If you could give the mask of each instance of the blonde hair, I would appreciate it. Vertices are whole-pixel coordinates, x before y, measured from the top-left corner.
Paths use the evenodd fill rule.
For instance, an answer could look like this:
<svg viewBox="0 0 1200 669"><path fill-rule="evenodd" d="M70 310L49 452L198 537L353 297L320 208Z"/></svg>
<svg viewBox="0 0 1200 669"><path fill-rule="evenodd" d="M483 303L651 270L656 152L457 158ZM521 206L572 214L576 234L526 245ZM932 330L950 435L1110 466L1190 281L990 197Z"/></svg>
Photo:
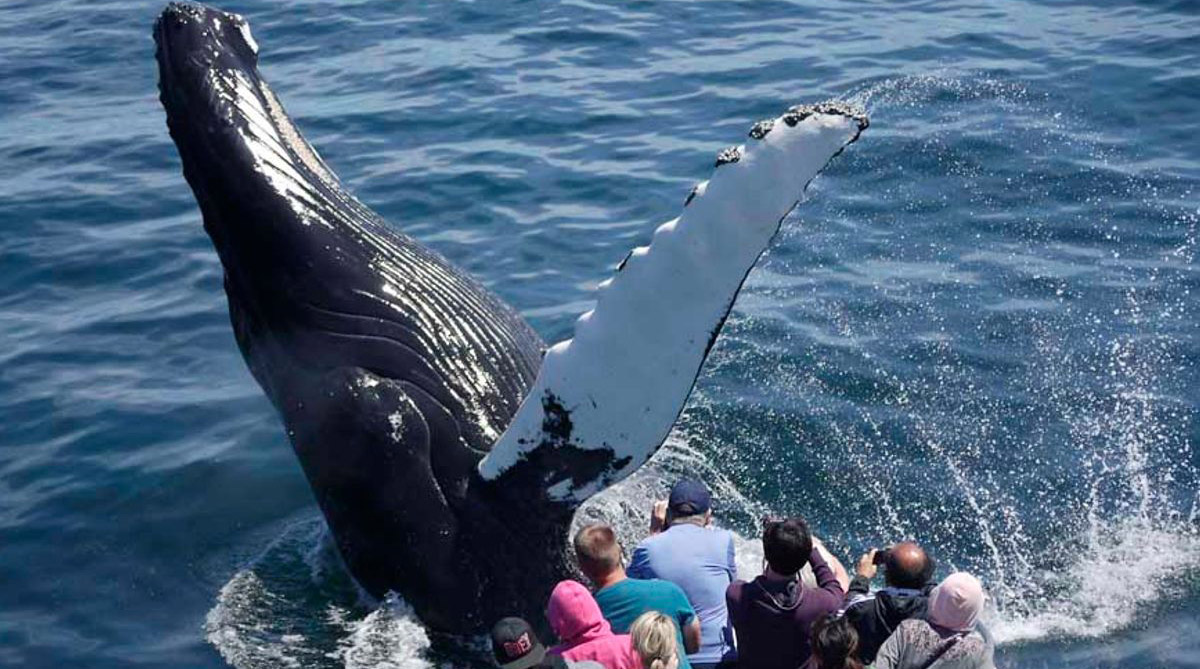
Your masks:
<svg viewBox="0 0 1200 669"><path fill-rule="evenodd" d="M675 625L669 617L659 612L652 611L643 614L634 621L630 628L631 642L634 650L642 660L643 669L666 669L677 655Z"/></svg>

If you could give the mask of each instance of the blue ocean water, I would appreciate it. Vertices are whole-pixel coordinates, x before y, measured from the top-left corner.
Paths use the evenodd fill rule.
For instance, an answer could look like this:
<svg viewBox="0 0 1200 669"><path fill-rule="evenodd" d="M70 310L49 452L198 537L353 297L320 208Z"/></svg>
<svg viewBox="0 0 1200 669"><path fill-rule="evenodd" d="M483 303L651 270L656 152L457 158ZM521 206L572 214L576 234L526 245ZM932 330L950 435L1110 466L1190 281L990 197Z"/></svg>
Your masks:
<svg viewBox="0 0 1200 669"><path fill-rule="evenodd" d="M1195 666L1200 655L1200 276L1195 265L1200 221L1200 8L1193 2L1028 1L416 2L284 0L223 5L248 17L260 47L260 68L306 135L354 193L383 216L469 270L517 307L549 342L565 337L618 260L678 211L692 184L709 176L714 154L790 104L838 97L868 108L873 127L819 178L750 277L672 439L647 468L584 510L614 520L632 541L648 500L677 472L699 472L715 487L721 521L750 538L760 512L804 513L843 559L906 535L926 541L943 567L975 571L989 586L1001 667ZM483 666L477 641L428 634L400 600L367 602L336 563L309 489L274 412L245 369L231 334L217 262L158 107L151 25L160 3L7 0L0 18L0 664L31 666ZM754 568L754 542L741 542L741 561Z"/></svg>

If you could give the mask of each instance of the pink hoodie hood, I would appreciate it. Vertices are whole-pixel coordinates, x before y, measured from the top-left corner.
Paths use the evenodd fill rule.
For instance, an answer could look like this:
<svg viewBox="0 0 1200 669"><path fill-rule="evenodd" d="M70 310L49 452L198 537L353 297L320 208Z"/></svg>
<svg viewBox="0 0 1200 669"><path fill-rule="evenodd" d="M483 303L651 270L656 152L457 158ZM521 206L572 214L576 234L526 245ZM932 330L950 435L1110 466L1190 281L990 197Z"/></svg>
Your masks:
<svg viewBox="0 0 1200 669"><path fill-rule="evenodd" d="M640 657L633 651L630 635L615 635L592 595L582 584L569 580L559 582L552 592L547 608L547 618L552 628L561 641L560 645L553 647L547 652L561 654L564 659L571 662L592 661L600 663L607 669L642 669Z"/></svg>
<svg viewBox="0 0 1200 669"><path fill-rule="evenodd" d="M610 624L604 618L599 607L591 593L581 584L572 580L566 580L557 584L551 594L547 608L547 618L552 629L562 642L562 646L573 646L578 644L613 635Z"/></svg>

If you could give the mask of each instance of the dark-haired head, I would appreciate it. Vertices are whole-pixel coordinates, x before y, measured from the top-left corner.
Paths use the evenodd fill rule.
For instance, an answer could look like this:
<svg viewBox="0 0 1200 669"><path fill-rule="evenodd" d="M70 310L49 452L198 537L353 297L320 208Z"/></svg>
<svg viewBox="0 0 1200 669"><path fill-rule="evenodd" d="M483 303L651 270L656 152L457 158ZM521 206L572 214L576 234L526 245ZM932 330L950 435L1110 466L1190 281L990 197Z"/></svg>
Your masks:
<svg viewBox="0 0 1200 669"><path fill-rule="evenodd" d="M888 585L899 588L922 589L928 584L933 575L934 569L934 563L920 546L914 542L907 541L896 544L889 551L885 572L885 579Z"/></svg>
<svg viewBox="0 0 1200 669"><path fill-rule="evenodd" d="M862 669L863 665L857 656L858 634L852 624L844 617L840 617L835 614L830 615L815 622L812 627L810 640L813 662L812 666L816 669Z"/></svg>
<svg viewBox="0 0 1200 669"><path fill-rule="evenodd" d="M771 570L782 576L793 576L808 562L813 546L812 537L806 522L803 518L797 516L782 520L767 523L764 528L763 541L764 555Z"/></svg>

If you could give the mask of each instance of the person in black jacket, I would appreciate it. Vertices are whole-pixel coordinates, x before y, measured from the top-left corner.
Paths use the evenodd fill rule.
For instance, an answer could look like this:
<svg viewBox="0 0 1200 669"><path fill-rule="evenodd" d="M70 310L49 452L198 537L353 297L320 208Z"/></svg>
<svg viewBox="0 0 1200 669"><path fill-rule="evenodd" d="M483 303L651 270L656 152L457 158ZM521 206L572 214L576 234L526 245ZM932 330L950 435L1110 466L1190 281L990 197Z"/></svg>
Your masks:
<svg viewBox="0 0 1200 669"><path fill-rule="evenodd" d="M884 551L874 549L862 556L856 566L856 573L850 585L845 604L845 616L852 623L859 635L858 656L864 664L872 664L880 647L902 621L911 618L921 619L925 616L934 568L934 563L916 542L902 542ZM874 593L869 591L879 563L884 565L885 588Z"/></svg>

